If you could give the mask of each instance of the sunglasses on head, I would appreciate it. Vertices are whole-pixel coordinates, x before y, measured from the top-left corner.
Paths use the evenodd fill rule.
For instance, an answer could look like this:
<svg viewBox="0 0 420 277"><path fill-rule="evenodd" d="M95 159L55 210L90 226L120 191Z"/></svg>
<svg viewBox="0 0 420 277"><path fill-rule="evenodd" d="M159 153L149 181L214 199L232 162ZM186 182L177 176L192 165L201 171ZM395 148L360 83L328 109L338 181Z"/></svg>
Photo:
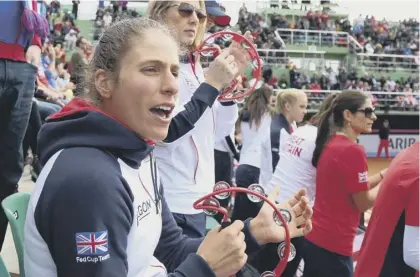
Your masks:
<svg viewBox="0 0 420 277"><path fill-rule="evenodd" d="M374 113L375 113L375 109L373 108L368 107L364 109L360 109L356 111L361 112L363 112L365 115L365 117L370 118L371 118Z"/></svg>
<svg viewBox="0 0 420 277"><path fill-rule="evenodd" d="M195 12L198 18L200 23L203 23L207 17L206 13L201 9L197 8L192 5L188 3L181 2L181 3L173 5L172 7L178 6L178 10L180 15L184 17L188 17L192 15Z"/></svg>

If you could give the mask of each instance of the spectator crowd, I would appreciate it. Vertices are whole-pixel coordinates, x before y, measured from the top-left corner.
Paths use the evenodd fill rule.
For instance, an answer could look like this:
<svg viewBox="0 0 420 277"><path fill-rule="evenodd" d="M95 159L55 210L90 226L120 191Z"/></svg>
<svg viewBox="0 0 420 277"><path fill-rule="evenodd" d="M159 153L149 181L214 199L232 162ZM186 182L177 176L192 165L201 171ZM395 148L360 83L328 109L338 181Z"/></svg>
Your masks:
<svg viewBox="0 0 420 277"><path fill-rule="evenodd" d="M289 21L285 15L277 14L272 14L267 22L260 14L248 12L245 3L239 12L238 28L242 31L251 30L258 48L263 49L281 49L285 46L274 36L277 28L286 29L321 30L327 31L346 32L355 37L368 54L379 54L418 55L419 41L419 22L413 19L406 20L395 23L391 23L384 19L377 22L373 16L364 19L360 16L354 20L353 26L348 19L331 19L329 15L330 9L325 9L318 11L308 10L305 17L298 18L295 22ZM268 66L265 70L264 79L265 84L275 89L285 89L289 87L313 91L308 94L311 107L317 107L325 96L321 91L332 90L354 89L369 92L384 92L389 94L370 94L377 108L387 111L391 109L402 110L418 110L418 96L412 93L419 93L419 76L414 74L406 78L402 77L398 80L392 80L383 74L378 78L371 74L358 75L355 68L351 68L349 72L343 67L339 68L338 72L328 68L312 75L304 70L299 69L285 57L285 53L279 52L272 52L263 54L285 61L289 74L276 77ZM387 64L386 58L379 58L379 64L388 68L392 63ZM284 9L291 9L284 0L279 8Z"/></svg>
<svg viewBox="0 0 420 277"><path fill-rule="evenodd" d="M273 49L281 49L280 43L275 37L274 33L276 29L314 30L325 31L346 32L350 34L364 47L364 51L369 54L419 55L419 22L414 19L409 19L397 22L389 22L386 18L378 22L374 16L366 16L364 19L361 14L354 20L353 25L347 18L341 19L330 18L330 9L319 10L315 11L311 9L307 12L305 17L299 17L293 22L284 15L278 14L271 14L266 22L260 14L248 12L244 3L239 12L239 17L238 26L241 31L248 30L252 30L256 37L256 41L258 48Z"/></svg>

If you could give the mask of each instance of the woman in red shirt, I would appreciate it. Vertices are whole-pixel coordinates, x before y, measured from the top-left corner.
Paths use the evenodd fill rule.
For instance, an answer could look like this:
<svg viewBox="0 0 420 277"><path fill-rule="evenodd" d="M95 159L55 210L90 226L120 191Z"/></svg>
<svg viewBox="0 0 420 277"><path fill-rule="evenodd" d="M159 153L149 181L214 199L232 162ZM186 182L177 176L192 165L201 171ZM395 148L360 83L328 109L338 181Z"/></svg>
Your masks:
<svg viewBox="0 0 420 277"><path fill-rule="evenodd" d="M313 226L313 231L305 237L304 251L303 256L305 262L304 277L351 277L353 274L352 247L359 221L360 214L372 206L379 188L378 184L382 179L384 171L368 179L368 165L365 150L355 142L361 133L370 133L376 117L371 99L365 93L358 91L344 91L337 96L331 107L321 118L312 163L317 168L316 187L316 196L314 205Z"/></svg>

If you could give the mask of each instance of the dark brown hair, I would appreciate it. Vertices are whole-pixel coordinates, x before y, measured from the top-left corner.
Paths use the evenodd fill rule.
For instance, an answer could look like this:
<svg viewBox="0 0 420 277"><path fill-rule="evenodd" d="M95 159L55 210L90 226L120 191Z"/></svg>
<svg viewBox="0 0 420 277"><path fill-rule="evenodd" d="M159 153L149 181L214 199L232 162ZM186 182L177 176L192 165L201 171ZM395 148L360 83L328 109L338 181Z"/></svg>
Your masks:
<svg viewBox="0 0 420 277"><path fill-rule="evenodd" d="M321 117L331 106L335 98L337 97L338 93L331 93L333 94L329 94L324 100L319 108L318 112L314 115L313 115L309 121L310 124L318 127Z"/></svg>
<svg viewBox="0 0 420 277"><path fill-rule="evenodd" d="M95 83L95 72L98 70L103 70L112 78L114 82L118 82L122 57L129 51L133 44L144 37L146 32L147 31L152 29L166 34L175 40L166 26L156 21L145 18L132 18L121 20L108 27L100 38L98 44L95 49L93 57L85 73L84 84L86 98L94 105L98 105L102 100L97 90Z"/></svg>
<svg viewBox="0 0 420 277"><path fill-rule="evenodd" d="M245 108L249 114L249 124L251 129L254 122L257 128L260 126L262 118L269 110L270 99L271 97L272 91L269 87L262 86L254 91L247 99L245 104Z"/></svg>

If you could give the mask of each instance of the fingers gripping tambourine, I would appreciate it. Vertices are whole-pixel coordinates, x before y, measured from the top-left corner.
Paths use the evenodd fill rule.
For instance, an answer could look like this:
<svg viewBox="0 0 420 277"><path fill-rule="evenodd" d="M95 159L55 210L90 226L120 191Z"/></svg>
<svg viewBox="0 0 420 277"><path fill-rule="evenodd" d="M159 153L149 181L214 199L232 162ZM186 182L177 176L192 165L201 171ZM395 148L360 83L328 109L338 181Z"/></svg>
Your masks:
<svg viewBox="0 0 420 277"><path fill-rule="evenodd" d="M195 209L201 209L208 215L213 216L220 212L223 216L222 223L222 229L230 225L235 199L237 193L246 193L250 202L257 203L263 201L272 207L274 211L273 216L273 220L279 225L284 227L286 236L285 241L278 246L277 253L280 259L280 260L274 271L267 271L262 273L260 277L279 277L283 272L288 262L292 260L296 254L296 250L290 241L290 236L287 224L291 222L292 216L290 212L286 209L278 209L275 204L270 201L266 196L263 189L260 185L254 184L248 187L248 189L235 187L236 186L231 187L227 182L217 182L213 192L195 201L193 205ZM219 200L224 200L230 197L229 203L226 209L220 205Z"/></svg>
<svg viewBox="0 0 420 277"><path fill-rule="evenodd" d="M249 57L252 64L252 77L256 79L256 81L250 88L241 90L237 89L238 82L236 79L232 80L231 85L227 88L223 89L218 99L218 100L223 102L235 100L236 102L240 102L248 95L254 91L256 87L258 82L261 78L262 72L262 62L254 45L247 39L243 36L231 31L222 31L213 34L204 40L196 50L200 55L207 57L213 56L214 58L220 54L220 49L215 47L211 47L214 43L217 38L221 38L225 41L230 41L235 42L242 46L247 52Z"/></svg>

